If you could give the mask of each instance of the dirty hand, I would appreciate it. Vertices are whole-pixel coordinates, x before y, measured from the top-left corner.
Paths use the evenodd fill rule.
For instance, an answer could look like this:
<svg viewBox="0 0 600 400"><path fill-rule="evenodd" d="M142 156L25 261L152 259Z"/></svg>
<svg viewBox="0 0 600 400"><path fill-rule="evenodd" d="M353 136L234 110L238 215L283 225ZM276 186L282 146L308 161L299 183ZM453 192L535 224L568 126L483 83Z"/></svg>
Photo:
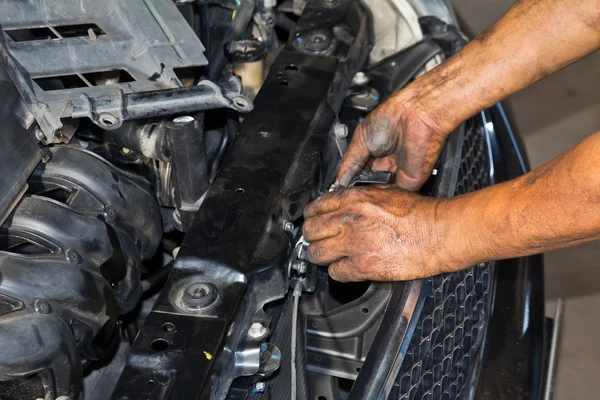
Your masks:
<svg viewBox="0 0 600 400"><path fill-rule="evenodd" d="M384 187L359 187L340 190L323 195L306 208L303 229L304 238L309 242L308 255L311 262L322 265L330 264L329 273L333 279L344 282L352 281L375 280L379 281L408 280L436 275L452 267L452 244L447 229L448 224L445 218L446 204L452 200L424 197L392 186Z"/></svg>
<svg viewBox="0 0 600 400"><path fill-rule="evenodd" d="M348 148L342 159L338 174L337 185L346 186L355 174L369 164L373 170L389 171L394 174L396 183L401 188L412 191L418 190L428 178L445 142L447 135L455 127L450 124L444 124L429 115L429 106L424 102L427 96L422 94L424 87L420 86L416 88L408 88L397 93L371 112L355 131Z"/></svg>

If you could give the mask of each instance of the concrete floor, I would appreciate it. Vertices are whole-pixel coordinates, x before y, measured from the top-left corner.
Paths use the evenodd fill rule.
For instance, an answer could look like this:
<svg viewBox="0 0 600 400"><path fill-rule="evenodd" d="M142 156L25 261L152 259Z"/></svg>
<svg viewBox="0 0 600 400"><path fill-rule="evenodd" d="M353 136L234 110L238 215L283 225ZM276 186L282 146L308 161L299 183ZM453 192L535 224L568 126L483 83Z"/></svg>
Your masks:
<svg viewBox="0 0 600 400"><path fill-rule="evenodd" d="M574 399L599 399L600 387L600 346L595 333L600 326L600 242L594 242L579 247L552 252L545 255L546 314L552 315L558 297L566 300L566 307L555 394L555 400ZM517 127L524 140L532 167L539 166L580 141L587 135L600 129L600 53L597 53L511 97L507 102L513 113ZM514 0L455 0L458 13L470 32L480 32L496 20L513 4Z"/></svg>

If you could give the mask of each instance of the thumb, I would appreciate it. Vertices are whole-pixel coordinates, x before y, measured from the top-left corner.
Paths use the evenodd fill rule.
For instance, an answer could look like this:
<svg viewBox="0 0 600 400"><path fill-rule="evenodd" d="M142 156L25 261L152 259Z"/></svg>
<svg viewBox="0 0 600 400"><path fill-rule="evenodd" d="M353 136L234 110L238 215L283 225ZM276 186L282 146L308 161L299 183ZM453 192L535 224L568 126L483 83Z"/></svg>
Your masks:
<svg viewBox="0 0 600 400"><path fill-rule="evenodd" d="M337 176L336 186L347 186L353 177L365 167L371 156L371 154L365 143L364 136L364 129L360 124L356 129L349 145L341 160Z"/></svg>

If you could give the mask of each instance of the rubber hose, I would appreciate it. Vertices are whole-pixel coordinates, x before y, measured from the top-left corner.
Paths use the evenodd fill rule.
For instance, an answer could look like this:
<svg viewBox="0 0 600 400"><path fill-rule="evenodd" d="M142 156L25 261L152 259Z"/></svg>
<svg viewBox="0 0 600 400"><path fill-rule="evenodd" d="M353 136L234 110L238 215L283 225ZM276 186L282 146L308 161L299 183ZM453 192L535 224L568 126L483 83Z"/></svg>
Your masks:
<svg viewBox="0 0 600 400"><path fill-rule="evenodd" d="M228 117L227 123L224 129L223 134L219 143L217 151L213 159L209 162L210 174L210 181L212 181L216 175L217 170L225 155L230 145L233 141L239 129L239 124L234 120Z"/></svg>
<svg viewBox="0 0 600 400"><path fill-rule="evenodd" d="M143 280L142 283L143 292L146 293L158 285L163 283L168 277L171 271L174 264L173 260L167 264L163 267L153 273Z"/></svg>
<svg viewBox="0 0 600 400"><path fill-rule="evenodd" d="M275 26L280 28L288 32L291 32L295 26L295 22L285 14L281 12L277 12L276 14L275 12Z"/></svg>
<svg viewBox="0 0 600 400"><path fill-rule="evenodd" d="M223 37L219 46L214 49L209 65L209 78L212 82L218 80L222 73L226 64L225 47L230 41L242 39L253 17L255 5L255 0L241 0L240 4L236 10L234 19Z"/></svg>

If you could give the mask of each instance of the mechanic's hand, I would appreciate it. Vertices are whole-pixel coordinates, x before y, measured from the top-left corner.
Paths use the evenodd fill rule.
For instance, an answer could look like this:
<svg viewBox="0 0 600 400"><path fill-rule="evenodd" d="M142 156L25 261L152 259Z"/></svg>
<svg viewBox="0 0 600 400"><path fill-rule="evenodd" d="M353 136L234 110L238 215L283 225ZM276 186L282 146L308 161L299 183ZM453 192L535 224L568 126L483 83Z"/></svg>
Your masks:
<svg viewBox="0 0 600 400"><path fill-rule="evenodd" d="M391 172L395 177L396 184L401 188L412 191L418 190L428 178L438 158L447 136L454 128L453 124L441 120L440 115L430 116L427 109L431 108L426 100L425 89L418 85L417 89L409 87L395 94L371 112L355 131L347 150L342 159L336 184L340 186L347 186L352 177L370 163L371 169Z"/></svg>
<svg viewBox="0 0 600 400"><path fill-rule="evenodd" d="M306 208L303 229L304 238L309 242L308 255L311 262L323 265L329 264L329 274L333 279L344 282L351 281L374 280L380 281L407 280L432 276L447 271L451 264L450 245L445 217L445 205L451 200L426 197L405 191L394 186L370 187L366 186L339 190L323 195Z"/></svg>

